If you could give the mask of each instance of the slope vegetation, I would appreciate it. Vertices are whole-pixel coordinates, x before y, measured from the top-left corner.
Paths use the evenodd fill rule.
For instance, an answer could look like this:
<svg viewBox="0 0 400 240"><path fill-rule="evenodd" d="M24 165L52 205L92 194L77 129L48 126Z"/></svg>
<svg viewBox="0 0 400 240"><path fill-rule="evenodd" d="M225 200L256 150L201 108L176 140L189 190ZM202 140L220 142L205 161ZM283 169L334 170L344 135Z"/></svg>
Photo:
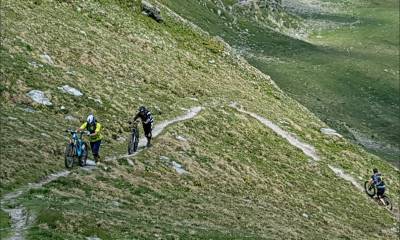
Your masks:
<svg viewBox="0 0 400 240"><path fill-rule="evenodd" d="M400 131L399 110L399 2L395 0L373 1L341 1L301 0L266 1L221 1L207 0L201 1L187 0L162 0L167 6L214 35L218 35L230 44L254 66L272 77L285 92L308 108L322 120L367 149L398 166L399 147L400 139L396 133ZM234 11L239 2L265 3L270 5L276 2L281 3L275 12L267 8L268 18L261 20L257 11L251 11L253 4L246 4L240 8L247 8L247 14L243 15ZM271 24L269 18L276 19L275 24Z"/></svg>
<svg viewBox="0 0 400 240"><path fill-rule="evenodd" d="M21 195L13 204L22 205L28 211L31 224L24 234L27 239L84 239L89 236L105 239L262 239L302 238L307 239L397 239L395 214L383 209L348 182L336 176L329 166L335 166L354 176L360 184L369 176L372 166L377 166L385 175L390 197L397 203L399 189L398 170L344 139L322 135L320 129L327 126L304 107L287 96L273 84L270 78L233 53L224 43L200 31L160 5L165 22L160 24L141 13L139 1L13 1L2 1L1 15L3 20L1 55L1 109L1 195L63 169L63 149L67 140L62 130L78 126L89 112L93 112L104 125L105 140L101 151L103 160L126 154L127 122L139 105L149 106L157 122L180 116L189 108L201 105L203 109L195 118L169 126L154 141L154 146L141 152L132 158L118 157L113 161L105 161L90 172L76 167L70 174L38 188L33 188ZM318 162L311 159L300 149L251 116L231 107L233 101L247 111L262 116L302 141L314 147L319 157ZM32 90L41 90L53 105L45 106L33 102L26 94ZM14 231L6 213L0 212L2 236ZM80 90L83 96L72 96L58 89L66 84ZM179 174L173 167L180 164L187 174Z"/></svg>

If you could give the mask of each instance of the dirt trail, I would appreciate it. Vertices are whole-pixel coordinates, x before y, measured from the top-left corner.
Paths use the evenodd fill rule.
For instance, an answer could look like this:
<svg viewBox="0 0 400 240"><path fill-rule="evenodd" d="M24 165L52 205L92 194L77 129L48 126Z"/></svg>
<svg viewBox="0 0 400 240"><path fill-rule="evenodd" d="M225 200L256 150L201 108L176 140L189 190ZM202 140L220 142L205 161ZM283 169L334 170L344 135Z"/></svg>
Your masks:
<svg viewBox="0 0 400 240"><path fill-rule="evenodd" d="M316 152L314 147L308 144L302 142L293 134L285 131L270 121L254 113L246 111L238 107L236 103L233 103L229 105L234 108L240 112L247 114L255 118L265 125L270 128L276 133L280 136L286 139L289 143L298 148L302 150L307 156L311 157L311 158L316 161L320 159ZM363 187L355 178L350 175L345 173L344 170L339 168L328 165L329 168L339 177L349 182L357 188L360 192L364 191ZM397 203L394 203L394 210L390 212L395 216L398 221L400 221L400 214Z"/></svg>
<svg viewBox="0 0 400 240"><path fill-rule="evenodd" d="M351 176L351 175L344 173L344 170L339 168L334 167L330 165L327 166L338 176L342 178L347 181L351 182L359 191L363 192L364 190L362 186L358 183L356 179Z"/></svg>
<svg viewBox="0 0 400 240"><path fill-rule="evenodd" d="M0 201L1 207L2 210L9 214L12 222L11 228L12 232L11 236L6 239L15 240L20 240L24 239L24 232L28 227L30 223L34 221L33 217L29 215L26 209L21 205L17 205L17 199L24 193L25 193L31 189L35 189L40 188L44 185L53 181L61 177L66 176L71 172L65 170L50 175L41 181L37 183L29 184L14 191L5 195ZM153 131L153 137L157 136L168 126L174 123L190 119L195 117L203 108L198 106L199 107L194 107L188 110L185 114L170 120L164 121L154 127ZM91 170L95 168L95 163L89 159L87 162L88 166L82 167L82 169L87 170ZM106 161L116 160L115 159L127 157L134 156L134 155L125 155L114 157L106 158ZM143 151L143 147L146 145L146 138L142 137L139 142L139 146Z"/></svg>
<svg viewBox="0 0 400 240"><path fill-rule="evenodd" d="M285 139L292 145L298 148L303 151L304 154L312 158L314 161L318 161L320 159L316 152L315 148L312 146L299 140L298 137L291 133L287 132L269 120L254 113L246 111L238 107L236 103L233 103L229 105L234 108L240 112L245 113L251 116L259 121L263 124L271 129L277 134Z"/></svg>
<svg viewBox="0 0 400 240"><path fill-rule="evenodd" d="M166 127L174 123L190 119L195 117L202 109L202 107L198 106L199 107L194 107L188 110L186 114L177 117L173 119L164 121L160 123L155 126L152 132L153 137L155 137L159 135ZM145 146L147 141L145 137L144 136L139 139L138 150L138 151L130 155L128 154L106 158L105 161L111 161L116 160L121 158L125 158L134 156L144 149Z"/></svg>
<svg viewBox="0 0 400 240"><path fill-rule="evenodd" d="M71 172L67 171L62 171L57 173L50 175L38 183L30 184L26 186L20 188L15 191L5 195L0 201L1 209L9 214L11 219L12 225L11 223L12 235L7 239L14 240L19 240L24 239L24 230L28 227L29 223L33 221L33 218L29 216L25 208L21 205L17 205L17 198L23 194L31 189L36 189L42 187L42 186L59 178L60 177L66 176Z"/></svg>

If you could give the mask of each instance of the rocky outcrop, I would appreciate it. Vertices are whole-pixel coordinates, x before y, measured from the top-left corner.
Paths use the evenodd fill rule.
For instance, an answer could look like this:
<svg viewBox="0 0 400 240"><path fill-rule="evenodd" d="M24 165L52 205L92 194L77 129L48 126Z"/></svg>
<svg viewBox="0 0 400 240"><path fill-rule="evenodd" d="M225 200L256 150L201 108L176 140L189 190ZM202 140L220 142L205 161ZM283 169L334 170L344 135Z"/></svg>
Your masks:
<svg viewBox="0 0 400 240"><path fill-rule="evenodd" d="M161 16L159 8L158 8L154 6L148 2L144 0L142 0L141 5L142 3L142 13L152 18L158 22L160 22L159 23L164 21L162 17Z"/></svg>

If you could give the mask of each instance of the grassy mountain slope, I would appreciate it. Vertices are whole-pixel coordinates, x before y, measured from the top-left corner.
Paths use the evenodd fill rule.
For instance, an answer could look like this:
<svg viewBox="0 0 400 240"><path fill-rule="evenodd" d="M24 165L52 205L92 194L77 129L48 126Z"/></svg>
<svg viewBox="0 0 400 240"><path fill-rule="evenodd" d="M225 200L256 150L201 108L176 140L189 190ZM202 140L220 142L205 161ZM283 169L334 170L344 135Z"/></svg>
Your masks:
<svg viewBox="0 0 400 240"><path fill-rule="evenodd" d="M331 138L320 134L320 128L327 126L305 108L274 87L269 77L231 54L228 48L215 39L195 31L162 8L165 23L160 24L141 14L138 3L94 1L3 1L1 12L3 21L1 55L1 124L1 194L63 168L63 150L66 140L62 132L66 127L79 127L80 121L69 121L64 118L70 115L82 121L88 112L94 112L105 128L105 143L102 149L103 157L125 154L126 142L117 140L119 136L127 136L125 123L139 105L149 105L157 122L180 115L185 108L201 105L205 108L197 118L168 127L154 142L154 146L134 157L135 166L130 166L125 159L105 163L92 172L75 169L71 174L36 190L31 190L18 200L36 217L26 236L30 239L81 239L95 235L103 239L258 239L301 238L396 239L394 228L397 222L391 213L383 210L348 183L334 175L327 164L340 167L363 182L368 176L372 166L377 166L385 175L390 197L397 203L399 194L398 172L385 162L343 139ZM262 115L316 147L322 160L314 164L299 150L254 119L240 113L228 106L231 101L236 101L248 110ZM34 104L25 94L33 88L44 91L53 104L50 108ZM85 94L81 97L75 97L61 92L58 87L67 84L77 88ZM171 161L179 162L189 171L189 175L178 175L169 165ZM55 63L33 68L32 61L40 62L42 53L47 53ZM7 217L1 213L2 235L7 229ZM187 142L176 140L177 135L186 137ZM35 109L34 113L23 111L27 108Z"/></svg>
<svg viewBox="0 0 400 240"><path fill-rule="evenodd" d="M179 1L162 0L165 4L212 34L220 36L242 53L251 64L272 77L289 95L303 104L324 121L337 129L348 137L352 138L372 152L396 164L400 153L399 142L400 123L398 114L399 110L399 49L399 2L394 0L376 1L283 1L283 6L290 10L293 15L297 15L310 25L306 31L298 29L291 34L295 35L296 31L301 35L305 32L312 32L307 42L279 33L254 19L256 14L240 15L228 10L237 1ZM282 22L297 22L299 18L294 18L287 14L282 17Z"/></svg>

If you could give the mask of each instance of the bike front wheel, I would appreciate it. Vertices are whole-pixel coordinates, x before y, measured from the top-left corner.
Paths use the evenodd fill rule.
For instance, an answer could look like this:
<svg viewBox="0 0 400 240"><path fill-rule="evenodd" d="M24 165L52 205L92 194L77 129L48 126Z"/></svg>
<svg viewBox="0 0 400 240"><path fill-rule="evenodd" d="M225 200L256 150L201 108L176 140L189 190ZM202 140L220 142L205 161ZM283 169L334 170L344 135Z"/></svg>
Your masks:
<svg viewBox="0 0 400 240"><path fill-rule="evenodd" d="M365 192L366 192L368 196L372 197L376 194L376 190L375 186L368 181L365 181L364 186Z"/></svg>
<svg viewBox="0 0 400 240"><path fill-rule="evenodd" d="M73 144L69 144L66 146L65 153L65 167L68 168L72 168L73 166L75 155L75 148Z"/></svg>
<svg viewBox="0 0 400 240"><path fill-rule="evenodd" d="M138 131L135 131L131 134L128 146L128 154L130 155L137 151L139 139L137 132Z"/></svg>

